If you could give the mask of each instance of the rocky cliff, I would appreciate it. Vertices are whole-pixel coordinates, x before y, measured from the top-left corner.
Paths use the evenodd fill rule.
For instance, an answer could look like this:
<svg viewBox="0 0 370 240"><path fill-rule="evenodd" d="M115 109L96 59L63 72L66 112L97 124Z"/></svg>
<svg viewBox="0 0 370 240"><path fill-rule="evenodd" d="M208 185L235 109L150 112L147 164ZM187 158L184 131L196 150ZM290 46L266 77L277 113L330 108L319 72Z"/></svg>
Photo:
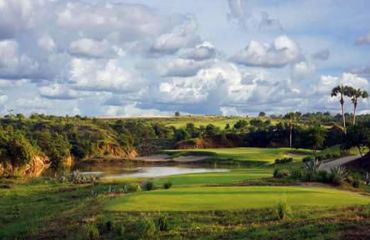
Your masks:
<svg viewBox="0 0 370 240"><path fill-rule="evenodd" d="M37 177L41 175L45 170L49 168L50 164L50 161L48 157L43 155L34 155L29 163L26 164L22 166L15 166L10 162L6 162L4 161L0 162L0 176L12 176L31 177Z"/></svg>

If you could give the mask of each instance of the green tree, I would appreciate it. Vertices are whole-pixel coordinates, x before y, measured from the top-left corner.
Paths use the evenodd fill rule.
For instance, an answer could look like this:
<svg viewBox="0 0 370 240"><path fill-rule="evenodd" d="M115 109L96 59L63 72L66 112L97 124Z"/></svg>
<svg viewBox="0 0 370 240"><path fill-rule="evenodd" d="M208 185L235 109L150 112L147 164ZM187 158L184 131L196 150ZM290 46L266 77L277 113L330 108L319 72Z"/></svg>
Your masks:
<svg viewBox="0 0 370 240"><path fill-rule="evenodd" d="M314 155L315 157L316 155L317 150L321 148L324 144L326 136L326 129L319 124L315 124L308 129L308 134L310 145L312 146Z"/></svg>
<svg viewBox="0 0 370 240"><path fill-rule="evenodd" d="M341 111L343 123L343 129L346 134L346 124L344 108L344 96L347 96L348 94L349 89L347 86L341 85L337 85L339 86L334 87L331 92L331 97L335 97L339 96L340 98Z"/></svg>
<svg viewBox="0 0 370 240"><path fill-rule="evenodd" d="M358 100L361 98L363 98L364 99L369 97L369 96L368 92L359 88L357 89L350 87L348 87L348 91L347 94L351 99L353 106L353 119L352 121L354 126L356 123L356 112L358 104Z"/></svg>
<svg viewBox="0 0 370 240"><path fill-rule="evenodd" d="M288 123L289 131L289 147L292 148L293 132L293 128L295 124L297 124L298 119L300 115L296 113L292 112L290 112L284 116L284 119L286 119Z"/></svg>
<svg viewBox="0 0 370 240"><path fill-rule="evenodd" d="M364 123L361 122L357 125L351 126L348 130L346 137L342 146L345 149L349 149L352 147L356 147L359 151L362 157L363 155L363 151L366 147L370 147L370 127L368 122L364 122Z"/></svg>

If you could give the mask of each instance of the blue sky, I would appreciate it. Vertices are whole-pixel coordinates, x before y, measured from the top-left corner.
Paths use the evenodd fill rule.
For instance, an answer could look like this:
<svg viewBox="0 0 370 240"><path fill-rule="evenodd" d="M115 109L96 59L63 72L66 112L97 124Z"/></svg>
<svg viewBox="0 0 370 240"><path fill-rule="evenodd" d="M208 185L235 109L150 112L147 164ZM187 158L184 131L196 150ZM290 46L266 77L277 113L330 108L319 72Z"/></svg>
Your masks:
<svg viewBox="0 0 370 240"><path fill-rule="evenodd" d="M299 1L253 0L136 0L0 0L0 113L5 114L11 111L27 114L35 112L62 115L116 116L171 115L176 111L192 114L252 115L264 111L272 114L290 111L324 111L339 112L338 100L330 97L331 87L343 83L369 90L370 66L370 2L366 0L345 1L341 0ZM370 105L369 99L360 102L360 113L368 112ZM350 100L345 107L350 111Z"/></svg>

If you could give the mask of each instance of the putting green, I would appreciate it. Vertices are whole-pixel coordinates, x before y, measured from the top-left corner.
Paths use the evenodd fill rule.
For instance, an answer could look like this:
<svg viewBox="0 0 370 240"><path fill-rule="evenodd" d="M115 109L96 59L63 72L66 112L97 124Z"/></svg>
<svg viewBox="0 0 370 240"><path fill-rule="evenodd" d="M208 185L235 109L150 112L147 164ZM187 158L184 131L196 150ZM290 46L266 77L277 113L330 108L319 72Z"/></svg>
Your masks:
<svg viewBox="0 0 370 240"><path fill-rule="evenodd" d="M286 202L290 207L311 206L329 207L332 206L343 206L363 204L370 204L370 197L364 196L356 193L325 188L318 188L283 186L261 186L245 187L239 186L237 187L205 187L175 188L167 190L160 190L149 192L144 192L125 195L114 198L106 203L105 209L109 211L191 211L214 210L228 210L273 207L280 201Z"/></svg>

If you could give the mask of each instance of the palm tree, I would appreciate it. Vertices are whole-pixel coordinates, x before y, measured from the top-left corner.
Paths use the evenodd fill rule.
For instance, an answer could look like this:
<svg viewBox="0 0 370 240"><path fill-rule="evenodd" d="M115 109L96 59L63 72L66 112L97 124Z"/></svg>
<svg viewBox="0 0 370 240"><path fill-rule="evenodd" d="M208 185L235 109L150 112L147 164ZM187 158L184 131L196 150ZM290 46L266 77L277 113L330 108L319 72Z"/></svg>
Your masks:
<svg viewBox="0 0 370 240"><path fill-rule="evenodd" d="M361 88L355 89L349 86L348 91L348 96L351 97L351 100L353 104L353 125L357 124L356 123L356 109L357 111L358 102L359 98L363 98L364 99L369 97L369 95L367 91L365 90L359 89Z"/></svg>
<svg viewBox="0 0 370 240"><path fill-rule="evenodd" d="M344 96L348 95L348 91L349 91L347 86L341 85L339 85L333 88L331 93L331 97L335 97L339 95L340 97L341 110L343 122L343 127L345 134L346 132L346 123L344 109Z"/></svg>
<svg viewBox="0 0 370 240"><path fill-rule="evenodd" d="M283 117L288 120L289 132L289 147L292 148L292 136L293 128L296 123L298 119L300 114L298 113L291 112L287 114Z"/></svg>

